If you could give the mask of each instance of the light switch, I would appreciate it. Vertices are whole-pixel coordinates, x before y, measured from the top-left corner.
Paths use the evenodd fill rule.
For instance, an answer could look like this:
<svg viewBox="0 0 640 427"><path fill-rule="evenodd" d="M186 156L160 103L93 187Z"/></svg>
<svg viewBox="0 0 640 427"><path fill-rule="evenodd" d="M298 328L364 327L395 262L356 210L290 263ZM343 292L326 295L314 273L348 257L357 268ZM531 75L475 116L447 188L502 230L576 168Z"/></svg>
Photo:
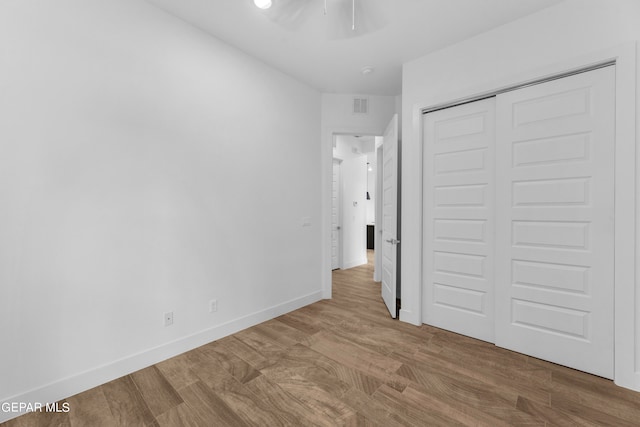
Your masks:
<svg viewBox="0 0 640 427"><path fill-rule="evenodd" d="M311 226L311 217L304 217L301 219L301 223L303 227L307 227Z"/></svg>

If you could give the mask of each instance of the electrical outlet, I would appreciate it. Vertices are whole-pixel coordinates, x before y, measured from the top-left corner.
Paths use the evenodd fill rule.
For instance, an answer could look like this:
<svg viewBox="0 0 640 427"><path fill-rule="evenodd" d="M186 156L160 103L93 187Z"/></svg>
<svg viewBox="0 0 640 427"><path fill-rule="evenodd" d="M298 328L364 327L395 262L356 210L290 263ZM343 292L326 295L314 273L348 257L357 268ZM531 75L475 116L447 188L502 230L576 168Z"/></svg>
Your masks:
<svg viewBox="0 0 640 427"><path fill-rule="evenodd" d="M216 299L212 299L214 300L210 300L209 305L209 311L210 313L217 312L218 307L218 303Z"/></svg>
<svg viewBox="0 0 640 427"><path fill-rule="evenodd" d="M173 324L173 312L168 312L164 313L164 323L165 327Z"/></svg>

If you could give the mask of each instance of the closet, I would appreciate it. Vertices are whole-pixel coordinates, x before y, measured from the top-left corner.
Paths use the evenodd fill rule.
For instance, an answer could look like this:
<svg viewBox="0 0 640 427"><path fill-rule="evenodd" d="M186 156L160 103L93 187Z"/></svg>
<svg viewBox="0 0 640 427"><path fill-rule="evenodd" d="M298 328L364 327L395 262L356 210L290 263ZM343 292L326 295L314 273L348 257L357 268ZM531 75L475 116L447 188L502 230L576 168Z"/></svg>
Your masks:
<svg viewBox="0 0 640 427"><path fill-rule="evenodd" d="M608 378L613 378L614 320L614 227L615 67L609 66L500 93L492 97L427 113L423 117L424 168L423 185L423 303L424 323L494 343L502 347Z"/></svg>

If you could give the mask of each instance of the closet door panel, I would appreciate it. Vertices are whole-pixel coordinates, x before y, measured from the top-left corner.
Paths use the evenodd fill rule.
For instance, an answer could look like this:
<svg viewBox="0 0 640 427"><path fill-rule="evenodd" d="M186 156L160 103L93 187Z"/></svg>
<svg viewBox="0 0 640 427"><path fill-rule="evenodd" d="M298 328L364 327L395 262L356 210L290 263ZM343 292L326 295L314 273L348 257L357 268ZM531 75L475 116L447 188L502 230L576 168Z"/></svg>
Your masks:
<svg viewBox="0 0 640 427"><path fill-rule="evenodd" d="M487 341L493 341L494 320L493 295L493 216L495 99L488 99L431 113L424 116L424 243L424 319L425 323Z"/></svg>
<svg viewBox="0 0 640 427"><path fill-rule="evenodd" d="M496 112L496 276L496 345L609 378L613 377L613 346L614 186L614 67L608 67L501 94L497 97Z"/></svg>

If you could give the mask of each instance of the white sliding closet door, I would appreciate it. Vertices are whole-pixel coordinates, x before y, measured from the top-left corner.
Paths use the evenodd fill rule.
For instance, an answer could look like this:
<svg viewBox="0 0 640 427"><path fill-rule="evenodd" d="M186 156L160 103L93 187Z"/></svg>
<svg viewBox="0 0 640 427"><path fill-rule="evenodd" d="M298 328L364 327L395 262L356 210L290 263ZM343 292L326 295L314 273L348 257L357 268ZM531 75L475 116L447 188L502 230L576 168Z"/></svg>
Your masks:
<svg viewBox="0 0 640 427"><path fill-rule="evenodd" d="M496 117L497 129L496 155L496 329L495 343L503 347L608 378L613 378L614 327L613 323L614 235L614 67L607 67L497 95Z"/></svg>
<svg viewBox="0 0 640 427"><path fill-rule="evenodd" d="M494 329L493 258L493 220L495 97L430 113L424 116L424 239L425 243L424 260L424 323L480 339L493 342Z"/></svg>

